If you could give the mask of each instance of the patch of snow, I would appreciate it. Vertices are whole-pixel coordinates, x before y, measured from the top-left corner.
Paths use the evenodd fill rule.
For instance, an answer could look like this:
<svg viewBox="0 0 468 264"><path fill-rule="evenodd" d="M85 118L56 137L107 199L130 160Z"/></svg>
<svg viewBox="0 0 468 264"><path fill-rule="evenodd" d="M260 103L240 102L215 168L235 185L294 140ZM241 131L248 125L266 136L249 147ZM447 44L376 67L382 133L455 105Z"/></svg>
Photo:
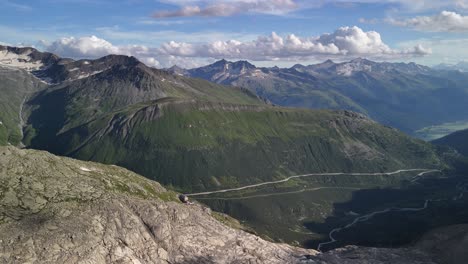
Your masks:
<svg viewBox="0 0 468 264"><path fill-rule="evenodd" d="M95 75L100 73L104 71L105 70L100 70L102 71L95 71L91 73L91 75Z"/></svg>
<svg viewBox="0 0 468 264"><path fill-rule="evenodd" d="M22 69L29 70L37 70L43 67L44 65L39 61L31 61L31 57L27 56L32 52L30 51L22 54L18 54L11 52L7 50L3 50L1 51L0 52L0 64L3 65Z"/></svg>
<svg viewBox="0 0 468 264"><path fill-rule="evenodd" d="M47 77L41 77L40 74L34 73L32 74L30 74L41 82L48 85L52 85L55 83L53 83L51 78Z"/></svg>
<svg viewBox="0 0 468 264"><path fill-rule="evenodd" d="M346 213L347 215L354 216L359 216L359 214L353 211L348 211L350 212Z"/></svg>
<svg viewBox="0 0 468 264"><path fill-rule="evenodd" d="M341 66L338 70L337 68L337 73L340 75L347 76L351 76L354 71L354 69L348 65L346 65L342 67Z"/></svg>
<svg viewBox="0 0 468 264"><path fill-rule="evenodd" d="M90 74L83 74L79 75L76 79L82 79L86 78L90 76Z"/></svg>
<svg viewBox="0 0 468 264"><path fill-rule="evenodd" d="M89 172L94 171L94 170L84 167L80 167L80 170L87 172Z"/></svg>
<svg viewBox="0 0 468 264"><path fill-rule="evenodd" d="M52 79L48 77L46 77L41 79L40 78L41 82L48 84L52 84Z"/></svg>
<svg viewBox="0 0 468 264"><path fill-rule="evenodd" d="M262 71L258 69L254 70L253 72L251 72L250 76L254 77L258 77L265 78L267 74L266 74Z"/></svg>
<svg viewBox="0 0 468 264"><path fill-rule="evenodd" d="M4 122L0 121L0 125L3 125L3 123Z"/></svg>
<svg viewBox="0 0 468 264"><path fill-rule="evenodd" d="M74 68L72 69L68 70L71 72L79 70L79 68Z"/></svg>
<svg viewBox="0 0 468 264"><path fill-rule="evenodd" d="M4 65L0 63L0 70L3 71L20 71L21 69L14 67L6 65Z"/></svg>
<svg viewBox="0 0 468 264"><path fill-rule="evenodd" d="M82 79L98 74L104 71L102 70L100 71L95 71L91 73L87 73L79 75L76 79Z"/></svg>
<svg viewBox="0 0 468 264"><path fill-rule="evenodd" d="M85 61L84 60L83 64L87 65L91 63L87 61Z"/></svg>
<svg viewBox="0 0 468 264"><path fill-rule="evenodd" d="M356 61L358 62L351 62L340 65L337 69L337 74L345 76L350 76L354 74L356 72L362 71L371 72L372 70L372 66L368 65L365 64L360 61Z"/></svg>

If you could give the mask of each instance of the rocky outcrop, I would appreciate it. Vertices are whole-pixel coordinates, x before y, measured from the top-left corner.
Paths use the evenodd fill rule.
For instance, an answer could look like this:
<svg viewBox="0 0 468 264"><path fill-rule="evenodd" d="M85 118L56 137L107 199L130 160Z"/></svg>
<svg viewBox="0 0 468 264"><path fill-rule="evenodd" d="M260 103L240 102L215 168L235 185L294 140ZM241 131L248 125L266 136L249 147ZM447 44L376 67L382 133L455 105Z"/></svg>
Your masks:
<svg viewBox="0 0 468 264"><path fill-rule="evenodd" d="M298 262L307 255L315 255L315 251L296 248L283 244L275 244L243 231L231 228L213 218L211 210L198 204L187 205L177 202L176 194L166 190L158 184L121 168L57 157L45 152L4 147L0 151L0 263L293 263Z"/></svg>

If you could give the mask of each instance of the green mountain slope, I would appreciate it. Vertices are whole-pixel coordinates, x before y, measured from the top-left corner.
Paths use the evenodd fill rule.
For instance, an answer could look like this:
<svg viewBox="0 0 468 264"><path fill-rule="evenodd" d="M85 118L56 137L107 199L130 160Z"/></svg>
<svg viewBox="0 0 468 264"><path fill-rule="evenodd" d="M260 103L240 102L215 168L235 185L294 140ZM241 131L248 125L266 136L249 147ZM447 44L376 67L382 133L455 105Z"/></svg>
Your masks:
<svg viewBox="0 0 468 264"><path fill-rule="evenodd" d="M461 130L439 139L438 139L432 142L435 144L440 145L444 145L449 146L455 149L463 155L468 156L468 130Z"/></svg>
<svg viewBox="0 0 468 264"><path fill-rule="evenodd" d="M138 103L170 97L184 98L192 100L199 100L224 101L232 103L261 104L262 102L256 96L245 90L233 89L210 83L206 81L174 76L162 71L147 67L134 58L122 56L106 56L108 60L115 61L111 67L106 66L96 74L52 86L36 94L26 103L25 112L30 113L28 121L31 125L25 131L25 141L32 146L42 146L54 141L55 136L100 117ZM90 62L101 65L102 59ZM34 142L30 141L34 138Z"/></svg>
<svg viewBox="0 0 468 264"><path fill-rule="evenodd" d="M124 110L112 113L54 136L53 140L42 141L41 135L31 141L31 147L45 149L64 155L123 166L168 185L172 185L187 191L195 191L236 186L281 178L290 175L312 172L331 171L385 171L394 169L414 167L442 167L443 163L429 144L413 139L393 129L384 127L359 115L349 112L313 111L281 108L264 105L245 105L181 100L177 99L162 99L153 102L134 105Z"/></svg>
<svg viewBox="0 0 468 264"><path fill-rule="evenodd" d="M20 144L22 137L22 126L23 120L19 117L22 113L21 109L24 102L33 92L45 87L45 85L25 71L8 67L0 67L0 89L1 93L0 100L0 146L9 144L16 145Z"/></svg>

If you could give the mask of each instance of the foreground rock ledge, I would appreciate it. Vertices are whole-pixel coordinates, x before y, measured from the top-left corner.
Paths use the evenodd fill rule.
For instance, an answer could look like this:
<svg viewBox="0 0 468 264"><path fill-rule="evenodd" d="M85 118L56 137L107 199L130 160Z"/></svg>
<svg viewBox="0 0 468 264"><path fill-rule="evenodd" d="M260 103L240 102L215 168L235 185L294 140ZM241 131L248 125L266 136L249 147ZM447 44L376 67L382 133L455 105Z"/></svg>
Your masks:
<svg viewBox="0 0 468 264"><path fill-rule="evenodd" d="M292 247L288 245L271 243L249 233L228 227L211 216L211 211L200 205L187 205L176 202L176 194L167 191L157 183L146 179L122 168L58 157L45 152L4 147L0 149L0 263L290 263L299 262L306 255L314 255L315 251Z"/></svg>

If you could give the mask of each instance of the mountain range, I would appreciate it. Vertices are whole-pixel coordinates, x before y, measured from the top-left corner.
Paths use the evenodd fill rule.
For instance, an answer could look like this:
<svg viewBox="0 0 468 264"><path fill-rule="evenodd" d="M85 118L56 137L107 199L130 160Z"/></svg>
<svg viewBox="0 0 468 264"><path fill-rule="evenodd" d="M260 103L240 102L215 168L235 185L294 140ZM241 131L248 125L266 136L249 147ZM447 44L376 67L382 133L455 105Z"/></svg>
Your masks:
<svg viewBox="0 0 468 264"><path fill-rule="evenodd" d="M48 151L57 154L124 166L167 185L171 185L186 191L214 189L280 178L286 175L323 171L390 170L405 167L421 166L426 167L445 166L431 145L411 138L396 130L382 126L360 114L347 111L306 110L280 107L269 104L247 89L228 87L203 80L185 77L148 67L133 57L111 55L95 60L79 60L62 59L49 53L42 54L34 49L4 48L3 56L9 58L11 63L7 64L1 77L12 82L3 88L6 94L12 94L6 111L0 114L4 124L2 141ZM241 61L242 66L233 68L252 67ZM23 85L26 79L28 86Z"/></svg>
<svg viewBox="0 0 468 264"><path fill-rule="evenodd" d="M444 64L439 64L433 67L434 69L441 70L455 71L464 72L468 72L468 62L463 61L455 64L450 64L442 63Z"/></svg>
<svg viewBox="0 0 468 264"><path fill-rule="evenodd" d="M188 71L172 67L172 71L150 68L132 56L111 55L93 60L72 60L32 49L0 46L0 89L2 93L0 109L0 145L12 145L32 149L45 150L57 155L121 166L161 183L169 189L188 194L196 192L220 190L273 181L284 181L288 176L328 172L332 174L301 181L292 181L264 190L253 189L241 194L259 195L266 198L234 204L229 202L232 197L209 198L204 201L218 210L235 214L241 210L247 227L260 227L261 235L266 238L302 246L324 241L326 233L340 222L333 219L333 215L346 214L342 221L348 220L351 214L335 207L358 190L369 188L379 188L368 201L387 199L387 189L401 187L410 190L392 201L385 200L389 208L400 202L414 206L428 193L437 196L430 187L413 192L414 182L422 177L408 173L387 173L404 169L421 168L440 173L429 177L451 178L457 160L462 158L450 148L437 146L411 137L397 129L380 124L369 117L369 111L352 101L343 98L356 111L332 109L289 108L279 105L274 98L242 85L238 87L227 85L222 80L236 79L252 72L260 76L276 76L270 84L278 91L288 91L290 86L281 86L285 75L294 79L298 93L294 96L300 99L302 84L311 79L331 85L337 75L344 82L359 76L374 77L376 83L388 81L387 72L411 82L419 80L421 85L443 83L443 77L433 76L433 83L426 79L434 70L414 64L378 64L365 60L355 60L353 68L330 61L313 67L296 65L289 76L283 68L257 68L247 62L230 63L222 60L216 67L199 70L198 74L215 78L211 81L186 76ZM453 223L437 218L409 236L409 242L423 232L440 225ZM362 205L358 211L363 214L383 209L371 202ZM407 91L399 87L397 97L418 92L415 87L406 87ZM361 93L387 99L381 89L365 92L368 87ZM316 98L334 91L320 90L304 97ZM310 232L314 233L314 243L307 244L301 239ZM283 190L288 196L282 196L279 203L273 204L277 190ZM371 172L380 175L350 176L350 172ZM114 187L123 191L134 188L123 184ZM403 113L405 105L399 106L398 99L393 106ZM222 68L227 70L229 75L215 75ZM463 88L455 87L460 94L458 100L463 100ZM337 189L324 194L314 190ZM463 74L449 72L462 81ZM446 184L449 192L455 179ZM375 70L367 74L369 63ZM462 214L457 220L466 218Z"/></svg>
<svg viewBox="0 0 468 264"><path fill-rule="evenodd" d="M466 119L468 115L468 110L465 106L468 99L468 74L458 71L443 71L412 63L401 63L375 62L365 59L358 58L347 62L338 63L328 60L319 64L305 66L298 64L290 68L267 68L257 67L246 61L231 62L224 60L203 67L186 70L175 66L166 70L175 74L205 79L213 82L245 88L276 105L291 107L297 107L315 109L346 109L362 113L383 124L398 128L414 136L417 130L427 126Z"/></svg>

